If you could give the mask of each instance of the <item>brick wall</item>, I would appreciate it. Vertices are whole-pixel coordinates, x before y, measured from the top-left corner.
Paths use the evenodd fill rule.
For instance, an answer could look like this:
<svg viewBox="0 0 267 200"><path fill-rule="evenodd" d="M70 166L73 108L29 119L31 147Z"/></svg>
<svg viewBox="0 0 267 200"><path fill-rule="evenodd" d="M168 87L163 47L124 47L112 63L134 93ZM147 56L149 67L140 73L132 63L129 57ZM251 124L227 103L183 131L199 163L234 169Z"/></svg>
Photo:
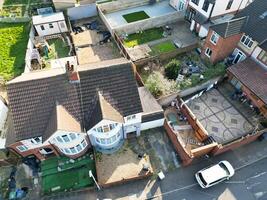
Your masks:
<svg viewBox="0 0 267 200"><path fill-rule="evenodd" d="M215 46L210 40L213 30L211 29L209 29L208 35L202 48L201 57L204 59L208 59L214 64L218 62L223 60L231 54L237 46L238 43L242 35L243 34L239 34L225 38L221 37L220 36ZM206 48L210 48L212 50L212 54L210 58L208 58L205 54L205 52Z"/></svg>
<svg viewBox="0 0 267 200"><path fill-rule="evenodd" d="M165 131L166 129L167 134L171 141L175 149L182 161L182 165L185 166L189 165L193 161L193 157L188 154L185 150L181 144L178 140L176 135L174 133L171 128L166 121L165 119L164 125Z"/></svg>
<svg viewBox="0 0 267 200"><path fill-rule="evenodd" d="M267 129L263 129L265 130L260 131L255 134L252 135L248 135L244 137L239 140L237 140L231 143L226 145L222 145L215 147L211 153L213 155L217 155L225 152L231 150L235 149L241 146L245 145L254 141L262 134L267 131Z"/></svg>

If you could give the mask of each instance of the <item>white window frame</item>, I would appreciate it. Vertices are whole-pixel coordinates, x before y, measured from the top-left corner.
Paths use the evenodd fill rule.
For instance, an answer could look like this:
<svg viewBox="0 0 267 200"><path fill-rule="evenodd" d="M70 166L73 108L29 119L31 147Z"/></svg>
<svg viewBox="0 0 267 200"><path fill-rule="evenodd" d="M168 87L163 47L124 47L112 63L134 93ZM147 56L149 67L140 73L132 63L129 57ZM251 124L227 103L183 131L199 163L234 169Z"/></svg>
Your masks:
<svg viewBox="0 0 267 200"><path fill-rule="evenodd" d="M220 36L214 31L213 32L210 38L210 42L215 45L216 45L218 41Z"/></svg>
<svg viewBox="0 0 267 200"><path fill-rule="evenodd" d="M212 50L210 48L206 48L205 53L206 56L210 58L212 54ZM210 56L209 53L208 52L210 52Z"/></svg>
<svg viewBox="0 0 267 200"><path fill-rule="evenodd" d="M136 115L131 115L126 117L127 121L128 121L136 119Z"/></svg>
<svg viewBox="0 0 267 200"><path fill-rule="evenodd" d="M233 64L234 64L238 63L246 58L246 54L240 50L239 49L235 49L234 52L236 52L234 59L233 58ZM237 62L234 62L236 59L236 58L239 54L240 56L240 57Z"/></svg>
<svg viewBox="0 0 267 200"><path fill-rule="evenodd" d="M37 144L41 144L42 142L42 137L36 137L31 139L31 143L37 145ZM40 141L39 142L37 141L36 140L36 139Z"/></svg>
<svg viewBox="0 0 267 200"><path fill-rule="evenodd" d="M49 23L49 28L52 29L54 28L54 25L51 23Z"/></svg>
<svg viewBox="0 0 267 200"><path fill-rule="evenodd" d="M254 41L252 39L252 38L247 35L243 35L240 40L241 43L248 48L251 49L252 45L253 47Z"/></svg>
<svg viewBox="0 0 267 200"><path fill-rule="evenodd" d="M24 145L20 145L16 147L20 152L24 152L28 150L28 147Z"/></svg>
<svg viewBox="0 0 267 200"><path fill-rule="evenodd" d="M185 10L186 6L186 4L185 0L179 0L178 6L177 10L178 8L178 11L182 11Z"/></svg>

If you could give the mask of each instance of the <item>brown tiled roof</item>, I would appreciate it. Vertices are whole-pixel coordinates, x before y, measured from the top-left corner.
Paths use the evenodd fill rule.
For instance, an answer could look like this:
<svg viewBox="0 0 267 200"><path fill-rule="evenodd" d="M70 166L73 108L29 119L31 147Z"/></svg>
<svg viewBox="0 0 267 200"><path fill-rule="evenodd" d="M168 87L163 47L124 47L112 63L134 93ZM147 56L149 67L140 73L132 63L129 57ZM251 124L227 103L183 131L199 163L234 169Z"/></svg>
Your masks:
<svg viewBox="0 0 267 200"><path fill-rule="evenodd" d="M104 99L122 116L125 116L142 112L142 108L132 67L130 62L125 59L123 60L119 59L108 62L103 62L102 64L81 66L79 71L80 83L69 83L67 76L62 69L51 69L47 71L42 71L24 74L7 83L7 91L11 110L13 118L14 130L12 133L14 134L14 142L21 140L39 136L49 137L50 131L46 132L49 124L52 131L54 128L50 120L54 120L52 114L57 103L63 107L75 120L79 122L88 130L90 122L96 116L91 114L95 112L98 92L102 93Z"/></svg>
<svg viewBox="0 0 267 200"><path fill-rule="evenodd" d="M91 127L89 125L93 111L92 108L95 108L95 103L97 98L96 94L99 92L110 105L124 117L129 115L143 112L140 99L138 92L137 85L131 63L124 59L118 59L118 65L115 61L103 62L106 65L96 64L92 64L84 66L80 66L79 71L80 78L81 84L82 102L85 122L85 127L87 130Z"/></svg>
<svg viewBox="0 0 267 200"><path fill-rule="evenodd" d="M11 81L7 84L7 91L9 100L9 104L13 118L15 139L17 141L34 137L41 136L45 133L49 120L57 102L65 107L68 112L78 121L81 121L80 105L80 101L78 97L78 86L68 82L66 74L58 73L57 75L49 77L49 74L54 73L54 70L44 72L40 72L42 76L38 73L31 74L32 80L28 73ZM48 77L43 75L46 73ZM37 80L36 77L40 77Z"/></svg>
<svg viewBox="0 0 267 200"><path fill-rule="evenodd" d="M77 133L82 132L82 130L80 122L75 119L62 105L55 105L55 107L52 113L51 114L46 130L42 136L43 136L43 141L45 141L47 139L54 133L58 130L62 130L71 132L75 132Z"/></svg>
<svg viewBox="0 0 267 200"><path fill-rule="evenodd" d="M228 71L234 75L239 81L247 87L256 95L261 99L267 104L267 70L262 67L262 66L252 59L248 58L243 61L236 64L227 69L229 70Z"/></svg>

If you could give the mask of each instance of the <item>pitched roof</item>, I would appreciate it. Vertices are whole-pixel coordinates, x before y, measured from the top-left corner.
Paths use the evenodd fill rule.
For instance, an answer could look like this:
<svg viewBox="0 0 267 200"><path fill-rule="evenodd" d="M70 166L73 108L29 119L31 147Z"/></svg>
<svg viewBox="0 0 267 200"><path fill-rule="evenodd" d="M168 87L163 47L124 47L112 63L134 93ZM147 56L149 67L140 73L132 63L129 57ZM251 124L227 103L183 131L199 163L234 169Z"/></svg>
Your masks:
<svg viewBox="0 0 267 200"><path fill-rule="evenodd" d="M51 114L46 130L42 136L43 136L43 141L45 141L47 139L54 133L58 130L62 130L71 132L75 132L77 133L82 132L82 130L80 122L76 119L61 105L55 105L55 106L52 113Z"/></svg>
<svg viewBox="0 0 267 200"><path fill-rule="evenodd" d="M105 61L101 63L93 64L89 64L82 66L78 69L80 77L83 109L85 122L85 128L88 130L91 126L88 126L90 120L93 112L92 108L96 109L95 103L97 98L97 94L99 91L106 101L117 111L124 117L130 115L143 112L140 98L138 92L137 85L131 63L125 59L116 59L116 61Z"/></svg>
<svg viewBox="0 0 267 200"><path fill-rule="evenodd" d="M266 27L267 21L267 1L265 0L255 0L249 5L237 14L234 18L236 19L242 17L248 17L247 23L243 26L241 30L243 32L251 37L259 43L261 43L265 40L267 39L267 25Z"/></svg>
<svg viewBox="0 0 267 200"><path fill-rule="evenodd" d="M241 29L243 25L246 21L247 18L245 17L241 17L243 18L234 19L227 22L222 23L211 26L212 31L213 30L222 37L224 38L228 37L241 33Z"/></svg>
<svg viewBox="0 0 267 200"><path fill-rule="evenodd" d="M102 103L104 110L109 110L113 113L112 117L118 117L118 113L122 116L126 116L142 112L142 107L131 63L125 59L116 59L116 60L83 66L79 66L78 70L80 78L80 83L69 83L67 76L63 69L53 69L28 73L20 76L7 83L7 91L11 110L13 118L14 130L14 141L17 141L39 136L49 137L50 131L46 132L49 124L51 130L55 129L55 124L49 121L60 123L52 118L59 115L50 114L54 112L56 103L62 106L65 110L61 110L59 113L69 119L68 113L84 127L88 130L95 116L91 114L97 109L96 103L98 92L102 92L101 93L106 102ZM103 115L107 117L111 116Z"/></svg>
<svg viewBox="0 0 267 200"><path fill-rule="evenodd" d="M9 104L13 118L15 139L16 141L30 138L40 136L44 134L52 113L57 102L65 107L68 112L79 122L81 119L80 106L80 101L78 97L78 86L69 83L66 75L58 70L50 70L48 71L43 71L20 75L21 77L16 78L7 84L7 91L9 100ZM51 76L48 74L54 74Z"/></svg>
<svg viewBox="0 0 267 200"><path fill-rule="evenodd" d="M251 58L248 58L243 61L236 64L227 69L229 70L228 71L234 75L240 82L250 89L250 90L267 104L267 70Z"/></svg>

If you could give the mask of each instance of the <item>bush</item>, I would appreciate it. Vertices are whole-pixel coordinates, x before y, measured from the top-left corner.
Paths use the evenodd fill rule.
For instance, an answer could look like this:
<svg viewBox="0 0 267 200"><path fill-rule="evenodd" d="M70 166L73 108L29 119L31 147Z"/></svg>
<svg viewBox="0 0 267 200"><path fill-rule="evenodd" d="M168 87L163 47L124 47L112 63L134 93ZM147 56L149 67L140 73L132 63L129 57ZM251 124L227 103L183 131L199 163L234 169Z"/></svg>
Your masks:
<svg viewBox="0 0 267 200"><path fill-rule="evenodd" d="M156 97L160 97L158 96L162 95L162 91L163 87L162 89L160 82L161 84L161 80L160 77L158 73L154 73L150 75L147 79L145 85L148 90Z"/></svg>
<svg viewBox="0 0 267 200"><path fill-rule="evenodd" d="M168 79L173 79L174 81L177 77L181 67L181 65L180 61L174 59L170 61L165 67L165 74Z"/></svg>

